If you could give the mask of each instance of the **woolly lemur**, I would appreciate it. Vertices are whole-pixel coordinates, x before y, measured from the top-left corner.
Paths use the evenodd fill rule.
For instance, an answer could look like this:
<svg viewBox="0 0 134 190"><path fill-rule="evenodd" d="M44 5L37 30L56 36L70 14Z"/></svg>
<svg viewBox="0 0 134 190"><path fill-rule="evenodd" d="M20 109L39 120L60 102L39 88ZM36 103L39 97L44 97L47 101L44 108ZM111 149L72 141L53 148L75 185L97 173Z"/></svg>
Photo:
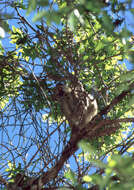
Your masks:
<svg viewBox="0 0 134 190"><path fill-rule="evenodd" d="M61 110L65 116L69 123L69 124L72 129L72 131L74 127L79 129L81 128L90 122L91 120L97 113L98 106L96 101L92 95L87 93L83 87L82 83L81 82L77 82L77 83L75 86L69 87L65 85L61 84L58 84L56 87L56 98L59 104L60 104Z"/></svg>

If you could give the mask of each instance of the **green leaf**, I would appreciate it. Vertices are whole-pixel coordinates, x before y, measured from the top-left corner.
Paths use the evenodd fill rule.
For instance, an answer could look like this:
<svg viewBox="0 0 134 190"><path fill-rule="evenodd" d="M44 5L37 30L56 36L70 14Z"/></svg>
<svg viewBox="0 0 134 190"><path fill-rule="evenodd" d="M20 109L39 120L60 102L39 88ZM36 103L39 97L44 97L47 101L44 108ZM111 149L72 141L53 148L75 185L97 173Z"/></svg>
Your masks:
<svg viewBox="0 0 134 190"><path fill-rule="evenodd" d="M97 45L95 49L97 51L101 50L104 46L105 44L100 41L97 43Z"/></svg>
<svg viewBox="0 0 134 190"><path fill-rule="evenodd" d="M120 76L120 81L125 82L134 80L134 71L130 71L126 73L125 73Z"/></svg>
<svg viewBox="0 0 134 190"><path fill-rule="evenodd" d="M35 10L37 5L37 1L35 0L29 0L29 2L27 12L26 14L28 15L30 13L34 10Z"/></svg>
<svg viewBox="0 0 134 190"><path fill-rule="evenodd" d="M61 23L60 22L60 16L58 12L54 11L49 12L44 10L42 11L41 11L38 13L37 14L35 17L34 15L33 22L37 22L38 21L42 18L44 17L46 20L49 26L51 23L51 22L55 22L57 24Z"/></svg>
<svg viewBox="0 0 134 190"><path fill-rule="evenodd" d="M16 28L13 24L12 29L14 33L16 32Z"/></svg>
<svg viewBox="0 0 134 190"><path fill-rule="evenodd" d="M75 185L77 183L76 174L70 169L66 172L65 173L65 177L70 180L71 180L73 185Z"/></svg>
<svg viewBox="0 0 134 190"><path fill-rule="evenodd" d="M130 98L129 96L129 100L127 105L128 107L134 105L134 96L133 94Z"/></svg>
<svg viewBox="0 0 134 190"><path fill-rule="evenodd" d="M72 31L74 31L78 23L78 19L76 17L73 12L69 15L68 22L69 26Z"/></svg>
<svg viewBox="0 0 134 190"><path fill-rule="evenodd" d="M88 142L84 140L81 140L78 145L84 152L92 152L97 151L92 147L94 146L90 146L92 145Z"/></svg>
<svg viewBox="0 0 134 190"><path fill-rule="evenodd" d="M49 5L49 1L47 0L38 0L38 5L41 6L48 6Z"/></svg>
<svg viewBox="0 0 134 190"><path fill-rule="evenodd" d="M92 182L92 177L88 175L85 175L83 178L84 181L87 182Z"/></svg>

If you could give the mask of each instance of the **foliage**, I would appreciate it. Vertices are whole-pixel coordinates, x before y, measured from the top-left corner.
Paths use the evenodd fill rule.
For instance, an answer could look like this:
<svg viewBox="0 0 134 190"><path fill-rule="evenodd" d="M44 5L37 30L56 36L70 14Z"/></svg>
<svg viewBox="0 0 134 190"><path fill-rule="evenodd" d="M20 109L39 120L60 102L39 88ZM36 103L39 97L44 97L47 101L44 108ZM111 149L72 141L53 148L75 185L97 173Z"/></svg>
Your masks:
<svg viewBox="0 0 134 190"><path fill-rule="evenodd" d="M117 189L127 189L125 188L133 189L134 184L133 181L133 173L134 169L133 162L133 158L132 158L127 155L123 156L123 157L116 152L116 153L111 156L111 153L108 155L107 162L101 162L100 159L94 157L93 155L97 154L96 150L85 142L81 142L80 145L80 146L84 151L84 152L88 153L85 158L93 164L95 164L96 170L97 171L95 174L91 175L87 175L83 176L83 184L88 183L88 187L90 188L94 184L99 184L100 189L104 189L104 188L116 190ZM99 168L102 168L102 170L99 170ZM104 168L105 170L105 175L104 172Z"/></svg>
<svg viewBox="0 0 134 190"><path fill-rule="evenodd" d="M133 173L134 168L133 163L134 156L133 154L134 140L133 124L134 120L133 116L134 110L134 77L133 64L134 60L133 51L134 46L133 39L133 34L130 29L126 27L125 15L127 11L133 15L132 0L124 2L117 0L106 1L98 0L94 1L80 0L56 0L52 1L44 0L32 1L34 0L18 1L1 1L1 9L6 6L15 14L3 13L0 16L2 26L9 35L8 43L1 39L0 52L0 113L1 117L0 121L1 147L1 168L0 182L3 188L8 188L10 183L14 184L22 190L30 188L43 189L88 189L92 190L97 189L133 189L134 184ZM97 100L98 104L98 115L81 131L76 131L75 136L71 135L71 129L68 122L64 116L56 98L56 84L63 84L70 85L76 82L76 80L80 80L87 92L92 93ZM21 184L16 184L18 175L22 177ZM132 68L128 69L127 61ZM3 47L5 42L7 48ZM4 22L6 18L9 22Z"/></svg>
<svg viewBox="0 0 134 190"><path fill-rule="evenodd" d="M13 97L18 95L18 88L21 83L21 81L19 79L19 74L14 74L14 70L19 73L22 70L16 68L17 62L17 60L15 60L14 55L10 55L10 51L9 53L8 51L9 55L7 56L5 56L1 55L0 58L1 69L0 72L0 107L1 111L5 106L7 102L8 103L10 97Z"/></svg>

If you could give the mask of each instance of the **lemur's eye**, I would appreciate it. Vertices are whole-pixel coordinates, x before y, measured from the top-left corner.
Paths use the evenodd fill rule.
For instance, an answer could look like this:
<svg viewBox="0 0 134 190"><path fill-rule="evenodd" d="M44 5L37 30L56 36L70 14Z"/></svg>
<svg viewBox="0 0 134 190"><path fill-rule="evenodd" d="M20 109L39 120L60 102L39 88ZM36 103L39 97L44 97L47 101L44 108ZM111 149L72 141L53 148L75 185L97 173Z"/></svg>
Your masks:
<svg viewBox="0 0 134 190"><path fill-rule="evenodd" d="M64 92L62 88L60 87L58 91L59 92L59 96L63 96L64 94Z"/></svg>

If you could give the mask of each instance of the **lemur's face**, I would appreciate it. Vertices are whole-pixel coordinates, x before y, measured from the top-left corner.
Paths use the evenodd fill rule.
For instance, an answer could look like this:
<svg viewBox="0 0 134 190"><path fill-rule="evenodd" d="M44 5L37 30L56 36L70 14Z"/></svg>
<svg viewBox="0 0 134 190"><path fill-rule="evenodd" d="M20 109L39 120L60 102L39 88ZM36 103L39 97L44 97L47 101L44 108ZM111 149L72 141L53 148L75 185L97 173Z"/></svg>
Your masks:
<svg viewBox="0 0 134 190"><path fill-rule="evenodd" d="M65 95L69 93L71 93L71 88L68 87L62 84L58 85L56 87L56 94L59 98L64 96Z"/></svg>
<svg viewBox="0 0 134 190"><path fill-rule="evenodd" d="M60 97L64 96L65 92L63 86L60 86L58 89L58 96Z"/></svg>
<svg viewBox="0 0 134 190"><path fill-rule="evenodd" d="M65 85L59 84L57 86L56 84L55 93L55 99L57 100L61 98L65 95L64 87L63 86Z"/></svg>

